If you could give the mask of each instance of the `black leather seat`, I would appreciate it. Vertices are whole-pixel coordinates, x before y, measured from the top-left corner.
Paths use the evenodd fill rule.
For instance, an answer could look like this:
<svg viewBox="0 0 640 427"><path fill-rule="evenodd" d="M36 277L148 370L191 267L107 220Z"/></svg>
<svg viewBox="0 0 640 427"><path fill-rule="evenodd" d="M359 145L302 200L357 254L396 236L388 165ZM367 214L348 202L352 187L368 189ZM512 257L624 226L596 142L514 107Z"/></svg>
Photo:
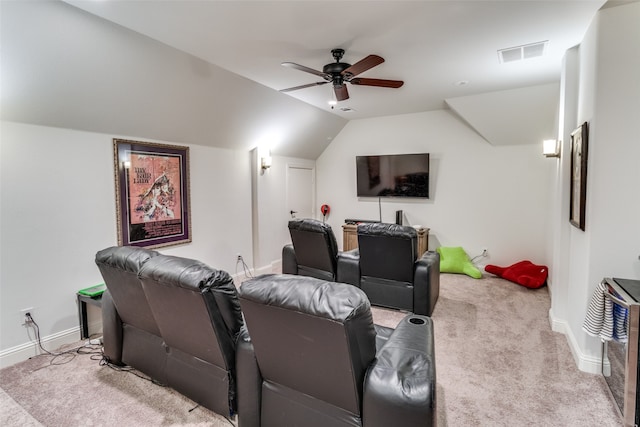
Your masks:
<svg viewBox="0 0 640 427"><path fill-rule="evenodd" d="M232 278L226 272L213 269L196 260L163 255L142 248L126 247L114 247L98 252L96 260L107 286L103 299L103 327L105 355L114 363L129 365L149 375L155 380L171 387L205 407L225 416L233 415L236 411L236 347L239 340L246 332L237 294Z"/></svg>
<svg viewBox="0 0 640 427"><path fill-rule="evenodd" d="M367 295L371 304L410 311L416 314L431 316L439 295L440 260L437 252L427 252L421 257L417 258L417 233L413 227L381 223L358 224L359 265L360 275L359 286Z"/></svg>
<svg viewBox="0 0 640 427"><path fill-rule="evenodd" d="M412 315L405 317L394 331L373 325L368 298L359 288L350 285L291 275L266 275L244 282L240 289L240 300L251 339L245 342L246 351L240 354L238 375L240 427L272 426L304 426L308 427L363 426L371 427L397 425L406 427L435 425L436 413L435 362L432 321L428 317ZM378 351L376 345L378 334L382 337ZM255 354L248 348L252 343Z"/></svg>
<svg viewBox="0 0 640 427"><path fill-rule="evenodd" d="M236 411L236 345L244 324L235 285L230 275L224 271L212 269L200 261L172 256L158 256L146 263L139 272L144 290L166 346L167 356L167 384L198 403L222 415L233 415Z"/></svg>
<svg viewBox="0 0 640 427"><path fill-rule="evenodd" d="M282 272L286 274L294 274L313 277L331 281L337 280L337 265L339 253L336 240L330 225L326 224L314 219L295 219L288 222L292 243L283 248L283 261Z"/></svg>
<svg viewBox="0 0 640 427"><path fill-rule="evenodd" d="M114 364L131 366L162 383L166 383L165 368L167 358L163 340L138 276L139 269L150 259L159 255L156 251L133 247L114 247L99 251L96 255L95 260L107 287L102 296L103 346L104 355Z"/></svg>

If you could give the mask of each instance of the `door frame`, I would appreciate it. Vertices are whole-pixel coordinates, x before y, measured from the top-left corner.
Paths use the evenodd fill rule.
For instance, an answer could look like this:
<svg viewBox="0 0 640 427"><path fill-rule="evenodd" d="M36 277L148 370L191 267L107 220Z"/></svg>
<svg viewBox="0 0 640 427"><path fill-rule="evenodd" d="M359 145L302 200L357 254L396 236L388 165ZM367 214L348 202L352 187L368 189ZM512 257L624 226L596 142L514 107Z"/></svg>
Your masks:
<svg viewBox="0 0 640 427"><path fill-rule="evenodd" d="M290 171L292 169L307 169L311 171L311 209L311 217L317 219L316 210L316 171L315 162L309 160L309 163L297 161L295 162L287 162L286 166L285 183L285 203L287 211L286 214L288 219L287 221L291 219L290 210L291 210L290 201L289 185Z"/></svg>

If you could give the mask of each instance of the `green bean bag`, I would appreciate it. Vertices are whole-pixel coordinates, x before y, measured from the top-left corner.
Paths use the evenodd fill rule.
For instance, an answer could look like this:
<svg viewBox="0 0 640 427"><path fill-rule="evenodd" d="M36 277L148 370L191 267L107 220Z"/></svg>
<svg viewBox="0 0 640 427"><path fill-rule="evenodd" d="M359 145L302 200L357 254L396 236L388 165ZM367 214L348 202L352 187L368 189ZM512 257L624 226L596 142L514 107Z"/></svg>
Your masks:
<svg viewBox="0 0 640 427"><path fill-rule="evenodd" d="M437 251L440 255L440 271L444 273L452 273L465 274L473 278L478 279L482 277L481 271L475 267L462 247L438 247Z"/></svg>

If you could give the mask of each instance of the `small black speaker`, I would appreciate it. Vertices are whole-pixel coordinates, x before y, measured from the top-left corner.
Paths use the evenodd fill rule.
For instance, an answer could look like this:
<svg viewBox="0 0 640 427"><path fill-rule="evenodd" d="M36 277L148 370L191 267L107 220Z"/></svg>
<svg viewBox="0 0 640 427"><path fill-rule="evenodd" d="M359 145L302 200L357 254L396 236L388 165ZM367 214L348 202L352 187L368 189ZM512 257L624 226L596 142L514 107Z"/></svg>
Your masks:
<svg viewBox="0 0 640 427"><path fill-rule="evenodd" d="M401 225L403 224L403 211L401 210L397 210L396 213L396 224Z"/></svg>

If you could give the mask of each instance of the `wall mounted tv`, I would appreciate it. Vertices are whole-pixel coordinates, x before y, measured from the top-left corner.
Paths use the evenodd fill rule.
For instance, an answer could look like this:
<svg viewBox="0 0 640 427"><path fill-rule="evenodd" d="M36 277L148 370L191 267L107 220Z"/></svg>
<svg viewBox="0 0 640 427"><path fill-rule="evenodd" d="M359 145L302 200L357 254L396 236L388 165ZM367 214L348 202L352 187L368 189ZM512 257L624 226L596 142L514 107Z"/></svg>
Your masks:
<svg viewBox="0 0 640 427"><path fill-rule="evenodd" d="M356 156L357 192L357 197L396 197L429 198L429 153L409 154L366 156Z"/></svg>

